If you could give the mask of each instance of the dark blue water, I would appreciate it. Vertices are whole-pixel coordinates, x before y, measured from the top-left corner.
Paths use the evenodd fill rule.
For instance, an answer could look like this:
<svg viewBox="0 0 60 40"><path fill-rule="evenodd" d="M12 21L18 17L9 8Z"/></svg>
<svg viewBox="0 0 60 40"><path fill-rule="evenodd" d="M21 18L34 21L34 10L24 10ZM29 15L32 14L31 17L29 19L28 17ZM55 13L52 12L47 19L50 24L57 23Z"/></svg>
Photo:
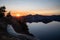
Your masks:
<svg viewBox="0 0 60 40"><path fill-rule="evenodd" d="M41 23L43 22L35 23L27 23L28 27L30 32L35 35L35 36L41 40L60 40L60 22L56 22L54 21L52 22L47 24Z"/></svg>

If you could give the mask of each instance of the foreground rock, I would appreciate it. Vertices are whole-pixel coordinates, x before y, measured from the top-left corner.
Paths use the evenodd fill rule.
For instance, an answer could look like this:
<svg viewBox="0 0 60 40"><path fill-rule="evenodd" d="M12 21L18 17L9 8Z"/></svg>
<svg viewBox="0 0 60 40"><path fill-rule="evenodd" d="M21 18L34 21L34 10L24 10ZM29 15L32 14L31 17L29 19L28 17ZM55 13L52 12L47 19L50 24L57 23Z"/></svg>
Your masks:
<svg viewBox="0 0 60 40"><path fill-rule="evenodd" d="M19 24L21 23L18 23L15 19L5 18L0 18L0 40L39 40L30 33L29 32L27 28L27 26L25 30L24 28L26 25L22 23L22 25ZM24 26L24 27L23 28L23 26ZM19 30L19 28L20 28L20 29Z"/></svg>

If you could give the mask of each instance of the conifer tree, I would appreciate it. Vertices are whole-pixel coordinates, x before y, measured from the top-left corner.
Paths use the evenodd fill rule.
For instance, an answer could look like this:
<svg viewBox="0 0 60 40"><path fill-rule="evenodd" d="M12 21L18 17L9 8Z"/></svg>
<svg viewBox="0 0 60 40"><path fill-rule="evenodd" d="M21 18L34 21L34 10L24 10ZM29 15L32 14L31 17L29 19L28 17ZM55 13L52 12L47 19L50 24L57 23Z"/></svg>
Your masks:
<svg viewBox="0 0 60 40"><path fill-rule="evenodd" d="M11 13L9 11L7 14L7 17L11 17Z"/></svg>
<svg viewBox="0 0 60 40"><path fill-rule="evenodd" d="M5 15L6 9L5 11L6 7L5 6L1 6L3 7L0 7L0 18L5 16Z"/></svg>

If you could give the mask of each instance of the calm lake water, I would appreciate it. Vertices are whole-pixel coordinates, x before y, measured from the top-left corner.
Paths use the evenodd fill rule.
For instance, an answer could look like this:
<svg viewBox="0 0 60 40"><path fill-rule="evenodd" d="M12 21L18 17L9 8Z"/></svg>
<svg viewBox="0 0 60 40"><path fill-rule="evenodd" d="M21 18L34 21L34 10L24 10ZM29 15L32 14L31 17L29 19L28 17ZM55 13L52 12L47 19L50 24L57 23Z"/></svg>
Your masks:
<svg viewBox="0 0 60 40"><path fill-rule="evenodd" d="M52 22L47 24L41 23L43 22L36 23L32 22L34 23L27 23L30 33L31 33L41 40L59 40L60 38L59 39L60 35L60 22L56 22L54 21Z"/></svg>

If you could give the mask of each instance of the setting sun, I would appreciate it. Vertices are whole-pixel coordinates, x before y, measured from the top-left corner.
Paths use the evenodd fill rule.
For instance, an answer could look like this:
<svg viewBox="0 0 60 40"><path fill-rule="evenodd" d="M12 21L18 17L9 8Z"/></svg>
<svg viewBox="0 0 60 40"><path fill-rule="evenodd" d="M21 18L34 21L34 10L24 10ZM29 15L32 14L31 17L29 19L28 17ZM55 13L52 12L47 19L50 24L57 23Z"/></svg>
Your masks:
<svg viewBox="0 0 60 40"><path fill-rule="evenodd" d="M16 14L17 17L21 16L19 15L21 14Z"/></svg>

